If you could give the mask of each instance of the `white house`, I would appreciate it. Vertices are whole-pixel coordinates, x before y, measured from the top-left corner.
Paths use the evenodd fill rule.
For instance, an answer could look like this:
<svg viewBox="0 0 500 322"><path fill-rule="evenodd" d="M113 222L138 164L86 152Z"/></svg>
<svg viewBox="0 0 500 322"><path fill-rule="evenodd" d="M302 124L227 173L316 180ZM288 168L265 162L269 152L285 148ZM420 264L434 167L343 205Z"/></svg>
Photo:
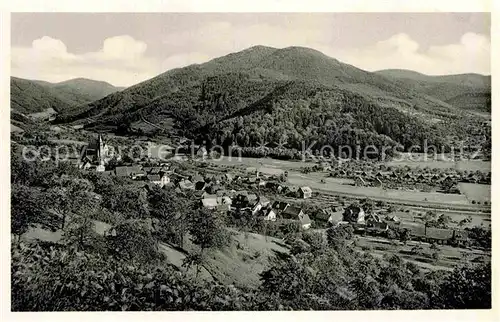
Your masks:
<svg viewBox="0 0 500 322"><path fill-rule="evenodd" d="M263 219L267 221L276 221L276 214L271 207L270 209L266 210L265 214L264 212L264 217Z"/></svg>

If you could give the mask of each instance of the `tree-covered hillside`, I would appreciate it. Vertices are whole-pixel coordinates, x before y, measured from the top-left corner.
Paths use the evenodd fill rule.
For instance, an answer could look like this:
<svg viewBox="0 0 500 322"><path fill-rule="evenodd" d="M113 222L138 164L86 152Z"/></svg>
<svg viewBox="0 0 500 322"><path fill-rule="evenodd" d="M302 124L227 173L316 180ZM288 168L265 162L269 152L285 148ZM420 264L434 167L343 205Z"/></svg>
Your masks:
<svg viewBox="0 0 500 322"><path fill-rule="evenodd" d="M453 106L461 109L485 112L486 111L491 111L491 76L487 76L475 74L464 74L436 76L430 76L407 70L400 70L392 69L390 70L383 70L376 73L399 81L421 92L445 102Z"/></svg>
<svg viewBox="0 0 500 322"><path fill-rule="evenodd" d="M41 112L51 108L58 112L66 111L72 108L76 108L80 105L89 103L102 98L121 89L113 86L109 83L80 78L68 80L58 83L52 83L44 81L32 80L28 80L15 77L11 77L11 108L17 112L27 114Z"/></svg>
<svg viewBox="0 0 500 322"><path fill-rule="evenodd" d="M69 107L71 105L53 93L53 92L43 86L31 81L14 77L11 77L11 82L10 86L11 92L11 109L24 114L35 113L44 111L50 108L54 109L56 111L61 111Z"/></svg>
<svg viewBox="0 0 500 322"><path fill-rule="evenodd" d="M154 78L58 116L58 123L77 122L86 124L88 128L110 128L130 130L139 124L161 124L167 120L174 121L174 133L221 143L237 143L241 146L257 146L261 140L277 143L277 139L287 140L290 148L301 149L299 143L313 141L334 146L356 142L362 146L370 145L399 144L406 148L414 144L422 145L425 139L428 144L442 146L451 138L463 138L466 134L462 120L467 116L464 112L398 79L364 71L336 60L310 48L294 47L279 49L257 46L243 51L218 58L204 64L171 70Z"/></svg>

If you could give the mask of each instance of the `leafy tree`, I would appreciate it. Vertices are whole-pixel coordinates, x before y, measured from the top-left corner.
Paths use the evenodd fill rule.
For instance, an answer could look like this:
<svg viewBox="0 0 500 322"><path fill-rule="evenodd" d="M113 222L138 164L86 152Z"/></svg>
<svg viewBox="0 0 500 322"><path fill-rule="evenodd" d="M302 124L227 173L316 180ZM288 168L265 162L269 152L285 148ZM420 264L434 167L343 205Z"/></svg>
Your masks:
<svg viewBox="0 0 500 322"><path fill-rule="evenodd" d="M107 237L110 250L117 258L128 260L135 260L150 261L162 258L159 249L158 241L153 237L154 228L148 220L130 219L112 227L112 234Z"/></svg>
<svg viewBox="0 0 500 322"><path fill-rule="evenodd" d="M159 230L156 232L160 239L163 239L169 242L173 242L178 244L182 247L184 243L184 237L189 228L189 214L193 206L191 201L184 196L178 195L172 190L161 189L156 186L149 190L147 196L151 211L150 212L151 216L159 220Z"/></svg>
<svg viewBox="0 0 500 322"><path fill-rule="evenodd" d="M95 209L97 202L97 196L93 194L93 185L88 180L69 177L70 176L63 175L55 181L55 185L48 190L47 196L54 211L58 212L61 218L61 228L64 230L67 216L73 214L80 215L86 214Z"/></svg>
<svg viewBox="0 0 500 322"><path fill-rule="evenodd" d="M406 228L399 232L399 240L405 244L406 246L407 241L411 240L411 234L410 230Z"/></svg>
<svg viewBox="0 0 500 322"><path fill-rule="evenodd" d="M78 250L83 250L93 242L92 235L96 233L93 230L93 224L91 220L86 216L82 217L78 216L74 216L70 221L66 228L64 239L68 245L75 245Z"/></svg>
<svg viewBox="0 0 500 322"><path fill-rule="evenodd" d="M438 227L443 228L447 228L449 224L451 221L451 217L447 215L441 214L437 220L437 223Z"/></svg>
<svg viewBox="0 0 500 322"><path fill-rule="evenodd" d="M370 309L374 309L379 307L383 296L379 289L378 284L373 278L367 278L364 276L359 276L349 283L350 286L356 295L355 299L357 308Z"/></svg>
<svg viewBox="0 0 500 322"><path fill-rule="evenodd" d="M342 226L328 228L326 232L327 234L327 240L329 245L335 247L333 248L339 249L346 245L345 244L347 240L351 240L353 236L354 230L351 225L340 225Z"/></svg>
<svg viewBox="0 0 500 322"><path fill-rule="evenodd" d="M456 267L451 274L446 277L440 289L441 306L446 309L450 308L463 309L486 309L491 308L491 264L482 264L478 266L473 266L469 265L464 267Z"/></svg>
<svg viewBox="0 0 500 322"><path fill-rule="evenodd" d="M36 189L28 187L23 185L13 184L11 188L11 232L17 236L18 240L22 234L26 232L30 224L39 223L43 223L42 216L44 209L44 199L40 192Z"/></svg>
<svg viewBox="0 0 500 322"><path fill-rule="evenodd" d="M204 257L204 251L208 249L213 249L220 248L227 245L229 242L229 238L228 233L223 226L222 222L216 214L206 209L200 209L193 212L190 218L190 224L189 231L192 242L200 247L200 257ZM197 266L197 276L199 271L199 266Z"/></svg>
<svg viewBox="0 0 500 322"><path fill-rule="evenodd" d="M311 271L294 258L288 258L275 264L261 274L262 288L265 292L276 295L285 300L292 301L290 300L302 301L311 288L313 276Z"/></svg>
<svg viewBox="0 0 500 322"><path fill-rule="evenodd" d="M303 240L310 245L312 253L317 253L324 249L325 245L325 241L323 237L323 234L319 232L306 232L302 234L302 236Z"/></svg>
<svg viewBox="0 0 500 322"><path fill-rule="evenodd" d="M459 227L461 228L466 225L470 224L472 222L472 218L471 216L467 216L467 217L461 220L458 224Z"/></svg>

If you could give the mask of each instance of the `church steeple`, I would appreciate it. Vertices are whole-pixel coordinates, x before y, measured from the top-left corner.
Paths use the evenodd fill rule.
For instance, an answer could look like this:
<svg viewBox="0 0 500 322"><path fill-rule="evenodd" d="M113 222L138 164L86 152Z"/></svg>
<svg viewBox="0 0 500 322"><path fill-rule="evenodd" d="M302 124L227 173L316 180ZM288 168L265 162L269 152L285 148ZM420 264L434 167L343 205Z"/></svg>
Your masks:
<svg viewBox="0 0 500 322"><path fill-rule="evenodd" d="M99 163L101 163L104 157L104 147L105 143L104 142L101 134L99 134L98 137L98 148L97 155Z"/></svg>

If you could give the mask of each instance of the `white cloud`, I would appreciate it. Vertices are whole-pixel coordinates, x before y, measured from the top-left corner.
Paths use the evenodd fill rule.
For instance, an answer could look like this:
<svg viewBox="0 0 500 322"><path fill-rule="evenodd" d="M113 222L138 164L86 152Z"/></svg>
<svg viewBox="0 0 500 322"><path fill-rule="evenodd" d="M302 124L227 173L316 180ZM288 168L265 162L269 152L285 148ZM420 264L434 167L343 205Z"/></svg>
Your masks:
<svg viewBox="0 0 500 322"><path fill-rule="evenodd" d="M19 77L46 80L55 82L77 77L83 77L106 81L119 86L129 86L155 76L167 70L196 63L202 63L216 57L257 45L265 45L281 48L294 45L314 48L341 61L369 71L393 68L409 69L431 75L465 73L473 72L490 75L490 38L484 35L473 33L466 33L455 43L421 48L418 42L405 33L396 34L391 37L361 48L338 48L332 41L332 33L327 31L320 23L304 23L279 26L264 23L238 27L226 22L217 22L205 25L195 30L173 32L163 38L163 42L174 54L164 57L150 57L147 53L147 44L128 35L117 36L105 39L99 51L80 54L71 53L62 41L45 36L39 39L34 40L30 48L12 47L12 74Z"/></svg>
<svg viewBox="0 0 500 322"><path fill-rule="evenodd" d="M389 38L361 48L337 48L335 43L332 43L332 31L327 29L326 25L312 21L303 21L299 23L281 27L264 23L241 27L225 22L218 22L205 25L196 30L173 33L164 38L164 43L180 52L189 51L193 48L198 49L196 54L204 59L189 59L180 54L178 61L200 62L256 45L266 45L281 48L289 46L304 46L314 48L341 61L369 71L394 68L414 70L423 73L432 75L466 73L472 73L490 74L490 38L484 35L473 33L467 33L462 36L459 42L455 43L431 47L424 49L413 39L408 34L402 33L396 34ZM172 65L164 64L167 68ZM349 37L347 32L344 37Z"/></svg>
<svg viewBox="0 0 500 322"><path fill-rule="evenodd" d="M150 58L145 55L147 48L146 43L137 40L127 35L106 38L100 51L80 54L69 53L66 46L61 40L45 36L39 39L34 40L31 47L12 47L11 52L11 62L12 74L16 76L31 79L38 79L56 82L78 77L82 77L106 81L118 86L128 86L145 80L154 76L158 73L159 63L156 59Z"/></svg>
<svg viewBox="0 0 500 322"><path fill-rule="evenodd" d="M439 46L432 46L425 50L421 50L419 44L404 33L393 36L386 40L377 42L371 46L359 49L353 48L338 50L332 49L324 52L337 58L342 61L370 71L393 68L414 70L425 74L434 75L470 73L490 74L490 39L482 34L468 33L464 34L458 43Z"/></svg>

